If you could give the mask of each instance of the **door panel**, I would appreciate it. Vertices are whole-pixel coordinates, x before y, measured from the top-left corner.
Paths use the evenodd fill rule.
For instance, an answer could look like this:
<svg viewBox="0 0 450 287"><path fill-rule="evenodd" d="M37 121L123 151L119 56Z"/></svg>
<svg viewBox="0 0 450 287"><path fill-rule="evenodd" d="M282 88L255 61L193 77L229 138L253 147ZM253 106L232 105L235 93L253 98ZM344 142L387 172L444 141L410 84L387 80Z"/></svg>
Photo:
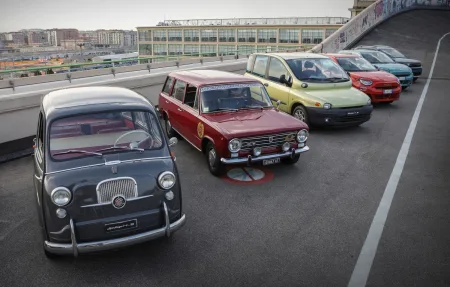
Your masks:
<svg viewBox="0 0 450 287"><path fill-rule="evenodd" d="M182 107L183 111L180 117L182 124L181 128L186 139L198 148L201 148L201 140L202 132L199 136L199 133L197 129L199 124L198 97L197 87L192 85L187 85Z"/></svg>
<svg viewBox="0 0 450 287"><path fill-rule="evenodd" d="M289 98L291 88L285 84L280 82L281 75L284 75L286 79L291 80L291 77L288 71L282 62L278 59L274 57L271 57L267 73L267 76L264 82L263 82L269 94L269 96L275 99L280 100L285 103L280 105L280 109L285 112L290 113L289 107L290 105ZM276 105L276 103L273 104Z"/></svg>
<svg viewBox="0 0 450 287"><path fill-rule="evenodd" d="M171 96L167 99L171 102L168 107L169 119L173 127L184 136L183 131L182 124L183 126L182 120L184 109L183 111L182 103L184 96L186 88L186 83L176 79Z"/></svg>

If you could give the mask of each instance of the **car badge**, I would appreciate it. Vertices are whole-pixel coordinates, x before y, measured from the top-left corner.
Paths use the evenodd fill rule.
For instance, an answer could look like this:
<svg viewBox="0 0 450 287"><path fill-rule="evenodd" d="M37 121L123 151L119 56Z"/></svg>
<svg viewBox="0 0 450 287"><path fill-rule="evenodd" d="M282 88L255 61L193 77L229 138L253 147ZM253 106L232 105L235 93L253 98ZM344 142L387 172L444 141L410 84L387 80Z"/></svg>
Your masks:
<svg viewBox="0 0 450 287"><path fill-rule="evenodd" d="M269 143L272 143L274 139L272 135L270 138L269 136Z"/></svg>
<svg viewBox="0 0 450 287"><path fill-rule="evenodd" d="M113 198L112 203L113 207L117 209L120 209L124 207L126 203L126 199L122 195L118 195Z"/></svg>
<svg viewBox="0 0 450 287"><path fill-rule="evenodd" d="M111 170L113 174L117 174L117 169L118 169L116 165L115 165L111 167Z"/></svg>

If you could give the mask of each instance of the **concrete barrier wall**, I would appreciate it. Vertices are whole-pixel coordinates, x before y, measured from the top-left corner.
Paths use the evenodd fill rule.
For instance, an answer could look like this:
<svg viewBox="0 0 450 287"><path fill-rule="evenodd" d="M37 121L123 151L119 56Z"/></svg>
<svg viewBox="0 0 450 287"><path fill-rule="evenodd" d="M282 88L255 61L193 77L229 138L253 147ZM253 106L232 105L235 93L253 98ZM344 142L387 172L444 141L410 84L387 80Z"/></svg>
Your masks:
<svg viewBox="0 0 450 287"><path fill-rule="evenodd" d="M450 0L378 0L371 5L362 12L347 23L322 42L310 50L310 52L319 53L333 53L351 47L375 27L389 18L403 12L415 9L450 9Z"/></svg>

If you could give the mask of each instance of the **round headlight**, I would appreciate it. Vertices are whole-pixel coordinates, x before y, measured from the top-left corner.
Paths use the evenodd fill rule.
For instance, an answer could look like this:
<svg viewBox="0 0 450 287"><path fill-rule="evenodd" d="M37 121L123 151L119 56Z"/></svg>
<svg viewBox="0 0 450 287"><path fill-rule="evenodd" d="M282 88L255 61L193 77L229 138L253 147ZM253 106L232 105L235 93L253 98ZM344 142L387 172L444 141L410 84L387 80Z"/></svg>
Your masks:
<svg viewBox="0 0 450 287"><path fill-rule="evenodd" d="M72 195L68 188L62 187L56 187L51 193L51 199L54 204L58 206L63 206L67 205L70 202Z"/></svg>
<svg viewBox="0 0 450 287"><path fill-rule="evenodd" d="M309 132L307 130L303 129L299 131L297 135L297 140L299 143L303 143L306 142L307 138L308 138Z"/></svg>
<svg viewBox="0 0 450 287"><path fill-rule="evenodd" d="M253 150L253 152L254 156L258 156L260 155L262 151L261 147L255 147Z"/></svg>
<svg viewBox="0 0 450 287"><path fill-rule="evenodd" d="M175 184L176 180L175 176L172 172L166 171L162 173L161 173L158 178L158 183L160 187L164 189L168 189L172 188Z"/></svg>
<svg viewBox="0 0 450 287"><path fill-rule="evenodd" d="M241 141L238 139L233 139L229 142L228 147L230 152L238 152L241 148Z"/></svg>
<svg viewBox="0 0 450 287"><path fill-rule="evenodd" d="M282 146L282 150L285 152L289 150L290 146L290 143L289 142L285 142Z"/></svg>
<svg viewBox="0 0 450 287"><path fill-rule="evenodd" d="M331 104L329 103L325 103L323 106L324 109L331 109Z"/></svg>
<svg viewBox="0 0 450 287"><path fill-rule="evenodd" d="M368 86L372 85L373 82L369 80L361 79L359 80L363 85Z"/></svg>

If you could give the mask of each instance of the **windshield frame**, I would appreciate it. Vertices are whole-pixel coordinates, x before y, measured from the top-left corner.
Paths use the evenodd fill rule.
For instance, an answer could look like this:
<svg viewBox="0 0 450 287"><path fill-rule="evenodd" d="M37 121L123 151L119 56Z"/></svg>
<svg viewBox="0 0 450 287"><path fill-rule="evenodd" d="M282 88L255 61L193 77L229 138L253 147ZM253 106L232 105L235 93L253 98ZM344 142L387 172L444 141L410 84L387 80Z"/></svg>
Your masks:
<svg viewBox="0 0 450 287"><path fill-rule="evenodd" d="M46 160L56 163L61 163L72 162L82 160L88 160L97 159L99 165L100 164L104 163L106 158L113 156L119 157L122 154L129 154L156 153L154 152L161 154L161 150L165 149L168 144L164 133L159 123L158 122L159 120L156 114L152 111L148 109L142 109L142 107L134 108L130 106L126 106L118 109L117 108L97 110L91 110L81 113L77 113L69 114L52 119L46 124L45 135L45 145ZM102 157L94 154L86 154L80 153L79 157L75 155L68 158L55 158L52 153L51 144L51 129L54 123L60 120L105 113L122 113L124 112L141 112L147 115L147 124L151 124L152 117L155 122L156 130L159 134L161 142L161 145L157 148L150 149L146 148L142 152L138 149L119 149L108 151L101 151ZM86 147L79 147L77 148L67 148L63 150L85 150ZM130 131L123 131L122 135ZM112 141L110 146L114 146L114 142ZM118 146L122 146L119 140ZM138 131L143 129L134 129ZM129 138L127 136L123 138Z"/></svg>
<svg viewBox="0 0 450 287"><path fill-rule="evenodd" d="M350 77L344 69L337 63L329 57L323 58L311 58L301 57L299 58L285 59L285 61L292 73L295 78L300 81L309 83L326 84L335 83L339 83L351 81ZM301 61L302 70L304 66L304 62L308 61L313 62L315 67L320 70L321 74L325 76L325 75L320 68L316 66L317 62L320 64L320 62L324 62L331 63L331 65L342 73L342 77L338 80L333 80L333 77L328 77L320 79L321 78L303 78L299 77L299 72L296 68L298 66L293 66L295 61Z"/></svg>
<svg viewBox="0 0 450 287"><path fill-rule="evenodd" d="M252 110L271 109L275 108L272 102L272 100L264 85L259 82L248 81L250 82L238 82L218 83L208 84L202 85L198 87L199 103L199 113L203 115L209 115L218 113L223 112L228 112L245 111ZM244 88L253 86L258 87L263 91L265 100L268 106L252 107L241 107L236 109L230 108L220 108L219 110L209 111L204 111L204 104L203 100L204 98L204 94L203 88L223 87L221 86L235 86ZM217 89L220 90L229 90L233 88L225 88L223 89Z"/></svg>
<svg viewBox="0 0 450 287"><path fill-rule="evenodd" d="M336 61L337 60L339 65L347 72L374 72L379 70L365 58L361 56L356 56L358 57L336 57ZM356 60L366 62L363 64L366 64L370 66L371 68L371 70L362 70L364 69L356 70L345 70L344 68L339 61L340 59L351 60L349 61ZM356 66L357 66L356 64L352 63L353 64Z"/></svg>

